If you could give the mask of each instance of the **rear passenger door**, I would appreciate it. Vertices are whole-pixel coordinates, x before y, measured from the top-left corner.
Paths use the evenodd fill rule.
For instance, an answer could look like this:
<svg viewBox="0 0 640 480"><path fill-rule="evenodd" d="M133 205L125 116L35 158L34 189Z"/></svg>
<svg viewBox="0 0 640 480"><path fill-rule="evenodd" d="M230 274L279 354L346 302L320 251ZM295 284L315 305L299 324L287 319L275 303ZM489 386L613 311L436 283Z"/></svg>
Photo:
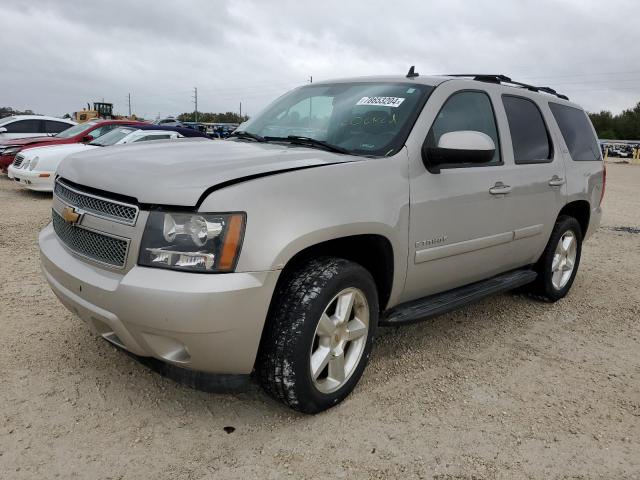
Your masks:
<svg viewBox="0 0 640 480"><path fill-rule="evenodd" d="M551 119L548 104L539 100L539 94L531 97L515 94L501 94L501 106L505 116L509 135L505 135L504 150L505 159L514 165L512 191L508 199L507 218L514 230L514 240L509 247L509 255L522 265L533 263L537 260L547 243L559 212L563 205L566 197L566 178L562 153L554 144L546 118Z"/></svg>

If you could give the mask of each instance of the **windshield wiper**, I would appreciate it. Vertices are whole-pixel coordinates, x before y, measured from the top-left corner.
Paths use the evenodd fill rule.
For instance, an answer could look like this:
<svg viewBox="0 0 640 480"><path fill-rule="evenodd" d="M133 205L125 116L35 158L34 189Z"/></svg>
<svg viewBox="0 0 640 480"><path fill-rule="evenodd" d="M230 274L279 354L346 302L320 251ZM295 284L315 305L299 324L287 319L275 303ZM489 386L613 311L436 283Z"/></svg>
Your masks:
<svg viewBox="0 0 640 480"><path fill-rule="evenodd" d="M252 132L242 131L233 131L235 132L231 133L230 137L234 137L250 139L254 140L258 142L266 142L265 138L259 135L251 133Z"/></svg>
<svg viewBox="0 0 640 480"><path fill-rule="evenodd" d="M335 153L352 154L349 150L343 148L326 142L309 137L293 135L290 135L286 137L263 137L267 141L285 141L294 144L313 147L320 147Z"/></svg>

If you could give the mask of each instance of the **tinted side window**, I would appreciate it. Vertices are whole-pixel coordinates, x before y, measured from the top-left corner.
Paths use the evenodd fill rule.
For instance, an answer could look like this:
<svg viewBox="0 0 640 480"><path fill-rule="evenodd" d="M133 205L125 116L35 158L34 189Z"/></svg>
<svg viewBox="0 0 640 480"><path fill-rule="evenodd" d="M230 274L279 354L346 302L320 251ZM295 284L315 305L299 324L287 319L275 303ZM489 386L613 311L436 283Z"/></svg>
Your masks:
<svg viewBox="0 0 640 480"><path fill-rule="evenodd" d="M600 150L589 119L584 111L580 109L550 102L549 106L560 129L572 159L575 161L597 161L601 160Z"/></svg>
<svg viewBox="0 0 640 480"><path fill-rule="evenodd" d="M505 95L502 100L506 112L513 148L515 164L551 162L552 150L547 129L540 111L534 102L525 98Z"/></svg>
<svg viewBox="0 0 640 480"><path fill-rule="evenodd" d="M62 122L61 122L46 120L45 123L45 129L46 133L59 133L69 128L72 125Z"/></svg>
<svg viewBox="0 0 640 480"><path fill-rule="evenodd" d="M168 134L164 135L148 135L140 138L134 141L134 143L136 142L149 141L165 139L171 139L171 134Z"/></svg>
<svg viewBox="0 0 640 480"><path fill-rule="evenodd" d="M442 134L451 132L468 130L481 132L491 137L496 147L493 159L489 163L473 166L492 165L501 164L499 141L493 108L489 97L486 93L475 91L463 91L454 94L446 101L437 116L427 136L426 143L427 148L436 148Z"/></svg>
<svg viewBox="0 0 640 480"><path fill-rule="evenodd" d="M41 120L21 120L5 125L8 133L43 133L41 129Z"/></svg>

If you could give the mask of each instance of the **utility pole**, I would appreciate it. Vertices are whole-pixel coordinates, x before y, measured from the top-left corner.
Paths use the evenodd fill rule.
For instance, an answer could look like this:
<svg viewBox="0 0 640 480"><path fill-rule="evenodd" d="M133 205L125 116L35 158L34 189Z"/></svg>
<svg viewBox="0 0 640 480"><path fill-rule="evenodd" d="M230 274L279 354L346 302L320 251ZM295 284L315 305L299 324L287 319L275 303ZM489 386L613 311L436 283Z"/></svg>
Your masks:
<svg viewBox="0 0 640 480"><path fill-rule="evenodd" d="M129 116L130 118L132 113L131 110L131 95L129 92L128 97L128 106Z"/></svg>
<svg viewBox="0 0 640 480"><path fill-rule="evenodd" d="M195 112L195 122L199 121L198 120L198 98L197 87L194 87L194 94Z"/></svg>
<svg viewBox="0 0 640 480"><path fill-rule="evenodd" d="M313 83L313 78L311 75L309 78L310 83Z"/></svg>
<svg viewBox="0 0 640 480"><path fill-rule="evenodd" d="M240 121L241 123L243 119L242 114L242 104L241 100L239 106L240 117Z"/></svg>

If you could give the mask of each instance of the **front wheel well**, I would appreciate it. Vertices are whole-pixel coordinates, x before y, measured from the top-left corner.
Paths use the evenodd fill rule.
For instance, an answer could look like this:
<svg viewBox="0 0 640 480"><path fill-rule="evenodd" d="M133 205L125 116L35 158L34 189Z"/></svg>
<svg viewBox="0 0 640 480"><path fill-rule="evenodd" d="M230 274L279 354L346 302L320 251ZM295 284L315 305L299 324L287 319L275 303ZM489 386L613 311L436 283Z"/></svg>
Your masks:
<svg viewBox="0 0 640 480"><path fill-rule="evenodd" d="M590 218L590 204L584 200L579 200L568 203L559 211L558 217L565 215L575 218L578 222L582 231L582 237L586 235L589 226Z"/></svg>
<svg viewBox="0 0 640 480"><path fill-rule="evenodd" d="M342 258L359 264L370 272L376 284L380 310L384 310L389 299L393 282L394 264L393 249L389 240L385 236L374 234L363 234L337 238L307 247L292 257L286 264L280 276L278 283L287 278L289 274L302 264L312 259L322 257L333 257Z"/></svg>

